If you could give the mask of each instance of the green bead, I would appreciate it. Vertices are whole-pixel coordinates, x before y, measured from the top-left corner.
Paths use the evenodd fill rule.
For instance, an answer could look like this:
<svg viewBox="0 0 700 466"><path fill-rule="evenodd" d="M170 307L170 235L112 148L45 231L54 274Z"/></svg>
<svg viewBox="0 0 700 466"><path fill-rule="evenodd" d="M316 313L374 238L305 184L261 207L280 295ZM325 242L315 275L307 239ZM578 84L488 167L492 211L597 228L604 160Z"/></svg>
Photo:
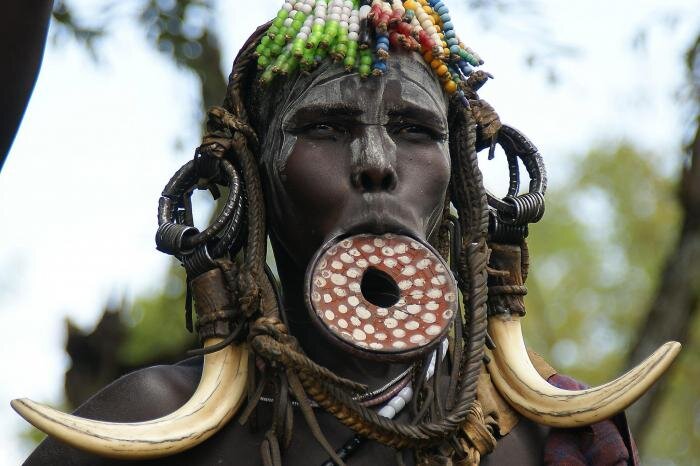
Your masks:
<svg viewBox="0 0 700 466"><path fill-rule="evenodd" d="M267 47L265 45L261 44L260 44L256 47L255 52L255 54L258 56L265 55L267 51Z"/></svg>
<svg viewBox="0 0 700 466"><path fill-rule="evenodd" d="M366 65L368 66L372 64L372 57L370 53L362 53L360 57L360 61L361 65Z"/></svg>
<svg viewBox="0 0 700 466"><path fill-rule="evenodd" d="M260 45L265 45L265 46L269 45L272 39L268 36L266 34L261 40Z"/></svg>
<svg viewBox="0 0 700 466"><path fill-rule="evenodd" d="M272 43L269 49L271 57L275 57L279 55L282 51L282 46L281 46L276 43Z"/></svg>
<svg viewBox="0 0 700 466"><path fill-rule="evenodd" d="M319 34L312 33L308 39L306 47L309 49L314 49L318 47L320 43L322 38L322 34L318 33Z"/></svg>
<svg viewBox="0 0 700 466"><path fill-rule="evenodd" d="M298 60L292 58L286 62L282 65L280 70L281 74L286 75L293 73L297 68L299 64Z"/></svg>
<svg viewBox="0 0 700 466"><path fill-rule="evenodd" d="M289 13L287 10L283 9L282 9L278 11L277 16L276 18L280 19L283 21L288 17Z"/></svg>
<svg viewBox="0 0 700 466"><path fill-rule="evenodd" d="M277 35L274 40L274 44L276 44L282 46L286 43L286 39L284 33L281 33Z"/></svg>
<svg viewBox="0 0 700 466"><path fill-rule="evenodd" d="M257 64L259 69L264 69L268 67L269 66L271 61L269 57L261 55L258 59Z"/></svg>
<svg viewBox="0 0 700 466"><path fill-rule="evenodd" d="M312 34L315 33L322 33L324 29L324 26L319 24L314 23L311 29Z"/></svg>
<svg viewBox="0 0 700 466"><path fill-rule="evenodd" d="M273 20L271 28L273 26L277 28L280 28L284 26L284 22L286 18L280 18L278 17Z"/></svg>
<svg viewBox="0 0 700 466"><path fill-rule="evenodd" d="M364 78L368 77L371 73L371 66L366 64L360 64L359 69L359 73L362 78Z"/></svg>
<svg viewBox="0 0 700 466"><path fill-rule="evenodd" d="M274 75L270 69L268 68L261 76L261 81L263 85L267 85L268 84L274 79Z"/></svg>
<svg viewBox="0 0 700 466"><path fill-rule="evenodd" d="M344 65L347 71L351 71L354 69L356 61L356 57L357 56L348 54L345 58L344 61Z"/></svg>

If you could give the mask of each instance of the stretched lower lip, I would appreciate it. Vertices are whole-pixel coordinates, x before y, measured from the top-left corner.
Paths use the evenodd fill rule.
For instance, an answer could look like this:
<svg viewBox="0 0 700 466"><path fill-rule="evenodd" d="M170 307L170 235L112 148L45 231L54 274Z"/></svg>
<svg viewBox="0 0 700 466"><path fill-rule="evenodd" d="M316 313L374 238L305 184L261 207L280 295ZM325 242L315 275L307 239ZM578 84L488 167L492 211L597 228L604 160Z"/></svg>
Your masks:
<svg viewBox="0 0 700 466"><path fill-rule="evenodd" d="M456 284L446 264L432 248L411 237L389 233L381 235L363 233L341 239L323 248L312 262L307 273L305 289L309 308L315 322L341 346L351 347L354 351L392 357L398 361L404 355L414 357L431 349L444 337L458 309ZM367 283L371 274L373 283Z"/></svg>

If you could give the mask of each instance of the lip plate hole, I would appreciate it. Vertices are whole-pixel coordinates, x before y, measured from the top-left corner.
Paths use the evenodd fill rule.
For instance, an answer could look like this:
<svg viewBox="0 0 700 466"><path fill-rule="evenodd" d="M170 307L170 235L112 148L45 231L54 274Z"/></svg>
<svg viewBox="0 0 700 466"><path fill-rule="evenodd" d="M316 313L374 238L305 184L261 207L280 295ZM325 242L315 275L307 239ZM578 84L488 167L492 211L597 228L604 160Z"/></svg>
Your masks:
<svg viewBox="0 0 700 466"><path fill-rule="evenodd" d="M383 271L373 267L369 267L363 275L360 286L362 294L367 301L376 306L386 308L393 306L400 300L400 290L393 278Z"/></svg>

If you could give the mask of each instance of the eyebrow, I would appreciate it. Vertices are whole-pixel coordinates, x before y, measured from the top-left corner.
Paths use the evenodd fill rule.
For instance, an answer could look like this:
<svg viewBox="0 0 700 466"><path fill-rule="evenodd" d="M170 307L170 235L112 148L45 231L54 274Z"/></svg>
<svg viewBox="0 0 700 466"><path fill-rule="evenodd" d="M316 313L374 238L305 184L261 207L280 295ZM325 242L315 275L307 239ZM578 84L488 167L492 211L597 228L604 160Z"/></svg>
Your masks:
<svg viewBox="0 0 700 466"><path fill-rule="evenodd" d="M401 118L433 124L445 125L446 121L438 114L432 110L412 105L399 105L389 109L388 113L389 119Z"/></svg>
<svg viewBox="0 0 700 466"><path fill-rule="evenodd" d="M343 102L330 102L332 103L318 104L313 104L305 105L298 109L296 109L288 120L291 121L305 120L314 118L335 117L357 117L362 115L363 111L359 106Z"/></svg>

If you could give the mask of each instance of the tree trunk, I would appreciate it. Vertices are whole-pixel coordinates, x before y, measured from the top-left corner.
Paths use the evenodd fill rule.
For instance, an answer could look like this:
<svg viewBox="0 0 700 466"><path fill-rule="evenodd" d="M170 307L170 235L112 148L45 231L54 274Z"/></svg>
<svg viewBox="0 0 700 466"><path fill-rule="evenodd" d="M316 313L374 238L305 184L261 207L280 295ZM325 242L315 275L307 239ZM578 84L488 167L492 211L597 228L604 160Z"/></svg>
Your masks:
<svg viewBox="0 0 700 466"><path fill-rule="evenodd" d="M689 151L689 159L683 169L679 191L680 202L683 210L683 222L676 247L670 254L664 267L659 286L643 327L637 336L637 340L628 358L628 367L632 366L647 356L666 341L675 340L683 344L687 342L692 320L698 309L700 296L700 117L698 117L697 129ZM639 443L643 442L649 428L653 423L653 417L669 380L668 375L663 378L643 397L628 410L629 424Z"/></svg>

